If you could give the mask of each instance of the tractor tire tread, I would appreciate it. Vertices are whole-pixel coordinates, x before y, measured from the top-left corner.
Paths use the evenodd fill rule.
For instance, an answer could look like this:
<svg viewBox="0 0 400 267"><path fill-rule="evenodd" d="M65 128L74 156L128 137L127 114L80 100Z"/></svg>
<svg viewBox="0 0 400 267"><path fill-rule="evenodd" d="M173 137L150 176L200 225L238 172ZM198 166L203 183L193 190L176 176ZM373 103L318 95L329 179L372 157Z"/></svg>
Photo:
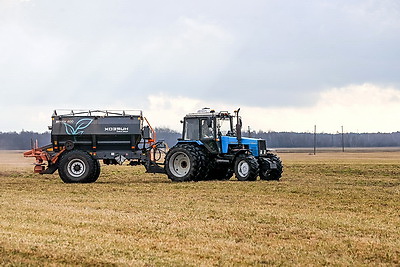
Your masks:
<svg viewBox="0 0 400 267"><path fill-rule="evenodd" d="M168 178L175 182L180 182L197 181L201 180L205 177L207 170L206 155L203 149L196 145L190 144L178 144L173 147L170 150L167 154L165 161L165 170L168 176ZM175 152L183 152L187 154L192 160L188 174L182 177L177 177L170 171L169 166L169 161Z"/></svg>
<svg viewBox="0 0 400 267"><path fill-rule="evenodd" d="M268 159L276 164L277 168L275 169L270 170L270 166L269 163L266 158L260 158L260 179L263 180L267 180L271 181L274 180L278 181L282 176L283 170L283 165L281 159L276 155L268 152L267 157Z"/></svg>

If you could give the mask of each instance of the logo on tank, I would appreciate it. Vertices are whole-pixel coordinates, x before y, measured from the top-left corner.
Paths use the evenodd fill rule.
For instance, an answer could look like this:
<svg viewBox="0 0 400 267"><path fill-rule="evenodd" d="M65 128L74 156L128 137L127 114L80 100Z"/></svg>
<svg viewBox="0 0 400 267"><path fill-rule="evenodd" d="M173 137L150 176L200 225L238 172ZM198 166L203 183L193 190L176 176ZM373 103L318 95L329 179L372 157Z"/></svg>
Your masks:
<svg viewBox="0 0 400 267"><path fill-rule="evenodd" d="M81 119L76 122L74 126L68 123L64 122L63 122L65 126L65 130L68 135L81 135L85 132L83 130L89 126L93 121L93 119Z"/></svg>
<svg viewBox="0 0 400 267"><path fill-rule="evenodd" d="M109 127L105 127L104 130L106 132L112 132L121 133L125 133L129 132L129 127L117 126L113 126Z"/></svg>

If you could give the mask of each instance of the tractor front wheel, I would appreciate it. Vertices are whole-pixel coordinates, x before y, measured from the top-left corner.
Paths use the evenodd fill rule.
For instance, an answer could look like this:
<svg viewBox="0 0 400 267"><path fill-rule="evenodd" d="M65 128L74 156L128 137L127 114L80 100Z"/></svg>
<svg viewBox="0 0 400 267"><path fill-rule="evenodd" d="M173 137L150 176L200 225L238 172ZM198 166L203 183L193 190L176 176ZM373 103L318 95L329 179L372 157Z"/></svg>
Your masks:
<svg viewBox="0 0 400 267"><path fill-rule="evenodd" d="M259 165L255 157L251 155L245 155L243 154L238 156L235 162L235 174L238 180L241 181L255 181L257 178L259 170Z"/></svg>
<svg viewBox="0 0 400 267"><path fill-rule="evenodd" d="M260 158L260 179L263 180L274 180L278 181L281 178L283 170L283 166L282 162L279 157L271 153L269 153L266 158Z"/></svg>

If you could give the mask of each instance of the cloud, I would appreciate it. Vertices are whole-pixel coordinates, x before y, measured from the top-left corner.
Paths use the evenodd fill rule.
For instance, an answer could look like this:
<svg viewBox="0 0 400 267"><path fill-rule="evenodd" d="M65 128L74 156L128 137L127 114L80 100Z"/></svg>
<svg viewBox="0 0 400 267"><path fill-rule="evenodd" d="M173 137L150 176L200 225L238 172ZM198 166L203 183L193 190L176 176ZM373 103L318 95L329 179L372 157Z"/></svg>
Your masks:
<svg viewBox="0 0 400 267"><path fill-rule="evenodd" d="M171 92L176 95L183 94L191 87L190 96L203 97L202 88L210 88L229 61L234 40L233 35L216 22L198 17L194 18L183 16L175 18L165 27L148 29L152 34L132 28L128 30L124 28L111 31L120 24L113 21L111 25L102 29L97 33L89 32L91 27L103 27L104 23L96 24L98 16L91 16L88 22L81 27L72 21L69 29L64 21L60 21L46 13L43 20L50 22L57 22L55 27L52 23L44 23L40 20L27 21L10 18L8 24L0 25L0 37L4 40L0 44L1 53L5 55L0 58L0 82L3 89L0 103L7 107L9 98L21 104L29 104L33 101L52 101L54 94L38 94L50 90L63 99L63 104L87 106L87 99L95 99L99 105L108 105L109 101L116 102L121 95L135 98L148 92ZM36 8L29 9L19 8L17 12L32 18L38 15ZM51 10L65 19L66 15L58 10ZM18 97L21 91L25 92L25 98ZM112 93L111 97L102 97Z"/></svg>
<svg viewBox="0 0 400 267"><path fill-rule="evenodd" d="M340 88L334 88L321 92L318 96L316 104L308 107L286 107L276 108L267 107L263 108L245 105L240 106L245 127L250 126L252 130L295 131L311 132L316 124L319 132L327 132L334 133L340 130L342 125L347 132L391 132L400 130L398 123L398 114L400 114L400 91L394 88L386 87L371 84L351 85ZM196 111L204 107L233 111L239 107L225 102L211 101L182 97L171 97L161 94L148 96L149 108L144 112L156 126L166 126L180 131L181 124L177 123L188 113Z"/></svg>
<svg viewBox="0 0 400 267"><path fill-rule="evenodd" d="M316 124L320 131L331 132L336 132L343 125L347 131L360 132L367 132L376 131L387 132L398 131L400 128L394 123L397 119L397 115L400 110L400 92L398 89L370 84L363 84L361 85L351 85L340 88L334 88L320 93L319 98L315 105L304 109L297 110L294 116L299 118L294 121L301 122L293 125L294 128L306 128L300 125L306 122ZM288 115L291 110L283 109L284 114Z"/></svg>
<svg viewBox="0 0 400 267"><path fill-rule="evenodd" d="M306 130L316 124L326 131L334 131L339 126L322 128L324 120L317 115L326 114L333 123L361 130L366 128L355 126L360 119L351 124L339 109L350 110L362 117L377 107L366 105L346 103L345 107L339 106L348 90L354 95L361 94L354 87L377 87L379 92L400 87L399 45L400 41L400 5L397 0L312 1L274 1L250 0L244 5L242 1L187 1L173 2L155 0L143 1L68 1L33 0L29 1L3 0L0 5L0 114L11 114L2 120L1 130L37 129L38 125L48 125L28 111L34 110L49 114L56 108L129 108L148 109L149 99L169 101L174 121L168 122L171 127L183 116L181 111L190 112L202 106L222 107L232 110L240 106L249 110L248 124L254 128L280 130ZM378 120L373 131L387 131L387 127ZM35 123L19 123L20 116L32 118ZM262 124L253 120L253 115L264 119ZM326 107L337 110L336 117ZM186 109L186 103L192 103L191 110ZM381 94L376 97L389 103ZM392 95L391 100L396 102L396 96ZM375 114L370 114L369 118L376 118ZM369 94L375 89L369 88Z"/></svg>
<svg viewBox="0 0 400 267"><path fill-rule="evenodd" d="M145 61L151 71L157 74L166 74L175 76L179 73L180 77L199 79L199 76L202 77L210 75L215 75L219 68L223 68L227 61L230 55L228 50L232 45L234 41L234 37L225 29L219 25L205 20L185 17L180 17L167 32L143 44Z"/></svg>
<svg viewBox="0 0 400 267"><path fill-rule="evenodd" d="M385 87L373 84L361 84L359 85L349 85L344 87L327 89L316 96L317 101L312 105L304 107L259 107L252 105L244 105L237 106L231 103L217 99L206 101L200 98L181 96L173 96L162 93L156 93L140 99L141 104L135 105L127 98L122 98L103 106L91 105L90 108L95 109L121 110L142 109L143 113L154 127L168 127L180 132L182 126L179 122L186 114L195 112L200 109L207 107L217 110L227 110L231 112L240 107L245 130L249 125L252 130L279 131L312 132L315 124L318 132L335 133L343 126L346 132L394 132L400 130L398 115L400 111L400 90L393 87ZM26 105L16 105L7 109L7 115L2 117L2 131L8 131L25 129L43 132L47 130L47 126L51 124L50 118L54 109L54 103L37 103L35 110ZM82 109L81 105L74 104L55 107L57 108Z"/></svg>

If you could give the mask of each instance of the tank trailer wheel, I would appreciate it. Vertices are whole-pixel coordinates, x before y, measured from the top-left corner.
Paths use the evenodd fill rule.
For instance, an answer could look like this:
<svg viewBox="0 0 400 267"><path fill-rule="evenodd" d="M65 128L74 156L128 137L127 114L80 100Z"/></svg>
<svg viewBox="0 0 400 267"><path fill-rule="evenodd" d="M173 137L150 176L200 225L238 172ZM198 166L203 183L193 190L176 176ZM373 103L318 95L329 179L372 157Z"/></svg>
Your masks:
<svg viewBox="0 0 400 267"><path fill-rule="evenodd" d="M267 158L260 158L260 179L263 180L274 180L278 181L281 177L283 172L283 166L282 162L279 157L273 154L269 154L268 153Z"/></svg>
<svg viewBox="0 0 400 267"><path fill-rule="evenodd" d="M60 159L59 165L58 172L59 170L59 175L63 182L68 183L88 183L96 181L93 180L97 172L97 165L92 157L88 153L78 150L71 150L62 156L61 161Z"/></svg>
<svg viewBox="0 0 400 267"><path fill-rule="evenodd" d="M255 181L257 178L259 170L259 165L255 157L251 155L245 155L243 154L238 156L235 162L235 166L234 166L236 178L240 181Z"/></svg>
<svg viewBox="0 0 400 267"><path fill-rule="evenodd" d="M205 174L205 155L201 148L194 145L188 144L178 144L169 150L166 156L165 165L165 170L168 176L168 178L175 182L196 181L200 180Z"/></svg>
<svg viewBox="0 0 400 267"><path fill-rule="evenodd" d="M89 181L87 182L91 183L97 181L98 177L99 178L101 170L101 168L99 160L93 158L94 164L95 165L94 168L95 170L93 175Z"/></svg>

